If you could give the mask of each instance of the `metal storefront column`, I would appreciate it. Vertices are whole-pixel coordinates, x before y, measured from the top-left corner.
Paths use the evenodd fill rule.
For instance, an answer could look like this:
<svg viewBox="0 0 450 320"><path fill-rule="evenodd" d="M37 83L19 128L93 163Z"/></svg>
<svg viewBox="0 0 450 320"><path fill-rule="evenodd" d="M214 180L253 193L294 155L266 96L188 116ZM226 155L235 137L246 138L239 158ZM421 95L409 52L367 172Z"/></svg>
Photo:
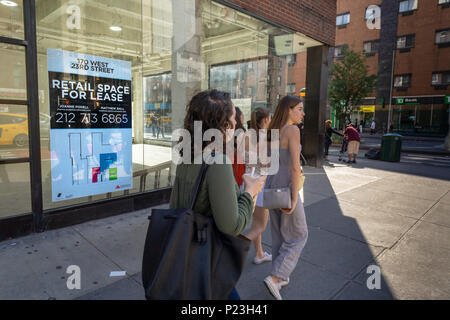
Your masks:
<svg viewBox="0 0 450 320"><path fill-rule="evenodd" d="M26 44L26 74L27 90L29 126L30 177L31 191L31 204L33 216L34 228L35 233L43 231L43 224L42 226L43 214L42 187L41 171L40 136L38 82L37 52L36 37L36 23L35 0L23 1L24 18L25 38Z"/></svg>
<svg viewBox="0 0 450 320"><path fill-rule="evenodd" d="M328 75L329 47L325 45L308 48L307 52L306 93L305 106L304 110L306 114L304 134L303 153L309 164L316 167L323 167L324 145L326 107L327 103Z"/></svg>

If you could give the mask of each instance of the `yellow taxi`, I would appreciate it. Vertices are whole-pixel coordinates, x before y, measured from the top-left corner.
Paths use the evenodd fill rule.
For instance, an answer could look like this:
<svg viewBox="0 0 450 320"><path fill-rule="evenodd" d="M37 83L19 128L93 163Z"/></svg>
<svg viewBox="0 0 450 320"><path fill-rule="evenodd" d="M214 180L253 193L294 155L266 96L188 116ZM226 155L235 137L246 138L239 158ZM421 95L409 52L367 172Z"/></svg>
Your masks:
<svg viewBox="0 0 450 320"><path fill-rule="evenodd" d="M27 146L29 141L28 134L28 122L27 115L22 114L4 113L0 113L0 145L14 145L18 147L23 147Z"/></svg>

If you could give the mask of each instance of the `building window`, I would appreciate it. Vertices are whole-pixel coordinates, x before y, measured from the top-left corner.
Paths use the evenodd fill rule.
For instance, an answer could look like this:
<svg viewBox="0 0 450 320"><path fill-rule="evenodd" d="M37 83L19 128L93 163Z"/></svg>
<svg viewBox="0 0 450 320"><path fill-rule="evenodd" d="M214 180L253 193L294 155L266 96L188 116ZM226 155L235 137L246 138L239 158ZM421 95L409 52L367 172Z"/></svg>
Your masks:
<svg viewBox="0 0 450 320"><path fill-rule="evenodd" d="M286 94L289 95L294 95L296 91L296 83L289 83L286 87Z"/></svg>
<svg viewBox="0 0 450 320"><path fill-rule="evenodd" d="M278 60L278 67L280 71L283 67L283 62L280 58L280 60Z"/></svg>
<svg viewBox="0 0 450 320"><path fill-rule="evenodd" d="M417 10L417 0L406 0L404 1L400 1L399 8L399 12L401 13L415 10L416 8Z"/></svg>
<svg viewBox="0 0 450 320"><path fill-rule="evenodd" d="M339 59L344 57L344 51L343 53L344 45L340 45L342 46L336 46L334 49L334 57L338 59Z"/></svg>
<svg viewBox="0 0 450 320"><path fill-rule="evenodd" d="M446 4L450 4L450 0L438 0L438 4L441 5Z"/></svg>
<svg viewBox="0 0 450 320"><path fill-rule="evenodd" d="M296 62L296 54L291 54L293 55L288 55L286 59L287 62L289 66L291 66L295 64Z"/></svg>
<svg viewBox="0 0 450 320"><path fill-rule="evenodd" d="M338 15L337 14L336 21L336 25L339 26L345 25L350 23L350 13L346 13Z"/></svg>
<svg viewBox="0 0 450 320"><path fill-rule="evenodd" d="M443 44L446 45L450 44L450 28L448 29L440 30L436 31L435 42L436 44L441 45Z"/></svg>
<svg viewBox="0 0 450 320"><path fill-rule="evenodd" d="M435 86L443 86L450 85L450 71L444 71L440 72L436 72L432 74L432 85Z"/></svg>
<svg viewBox="0 0 450 320"><path fill-rule="evenodd" d="M402 49L413 48L415 45L415 34L411 34L413 35L407 35L398 37L397 40L397 49Z"/></svg>
<svg viewBox="0 0 450 320"><path fill-rule="evenodd" d="M396 75L394 81L394 87L397 88L407 88L411 87L411 78L412 78L411 74L407 74L403 75Z"/></svg>
<svg viewBox="0 0 450 320"><path fill-rule="evenodd" d="M371 54L376 54L374 53L378 52L379 46L379 40L374 40L372 41L368 41L364 42L363 47L363 52L366 54L370 55Z"/></svg>

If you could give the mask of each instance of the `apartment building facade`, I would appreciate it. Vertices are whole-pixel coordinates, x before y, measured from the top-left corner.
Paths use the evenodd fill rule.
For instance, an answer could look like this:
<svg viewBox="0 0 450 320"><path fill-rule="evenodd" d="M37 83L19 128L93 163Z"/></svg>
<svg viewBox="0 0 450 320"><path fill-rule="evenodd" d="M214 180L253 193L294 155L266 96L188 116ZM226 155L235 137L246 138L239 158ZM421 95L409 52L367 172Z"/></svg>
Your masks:
<svg viewBox="0 0 450 320"><path fill-rule="evenodd" d="M394 131L402 134L419 135L446 136L449 124L450 92L450 0L362 0L358 1L346 0L337 0L336 43L334 51L335 61L343 58L341 48L345 45L354 50L364 54L370 73L378 76L378 85L372 94L364 100L363 105L354 107L355 111L352 115L352 122L364 120L367 127L374 118L379 130L385 132L391 127Z"/></svg>

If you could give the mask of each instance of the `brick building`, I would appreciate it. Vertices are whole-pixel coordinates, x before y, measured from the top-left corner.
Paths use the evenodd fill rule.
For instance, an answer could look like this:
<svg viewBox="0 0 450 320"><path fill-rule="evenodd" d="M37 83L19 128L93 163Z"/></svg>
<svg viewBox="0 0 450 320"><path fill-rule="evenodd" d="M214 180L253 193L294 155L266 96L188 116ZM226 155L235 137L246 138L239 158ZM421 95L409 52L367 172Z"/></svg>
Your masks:
<svg viewBox="0 0 450 320"><path fill-rule="evenodd" d="M390 0L363 0L359 1L337 0L336 46L334 53L335 59L340 59L340 46L347 45L354 50L365 54L370 73L378 76L378 86L371 96L367 98L360 110L352 115L352 120L364 119L367 126L374 117L379 130L387 131L389 120L392 124L395 132L404 134L445 136L448 131L449 116L450 72L450 0L410 0L406 1ZM376 28L376 18L380 21L379 25L380 29ZM380 10L368 7L375 4Z"/></svg>

